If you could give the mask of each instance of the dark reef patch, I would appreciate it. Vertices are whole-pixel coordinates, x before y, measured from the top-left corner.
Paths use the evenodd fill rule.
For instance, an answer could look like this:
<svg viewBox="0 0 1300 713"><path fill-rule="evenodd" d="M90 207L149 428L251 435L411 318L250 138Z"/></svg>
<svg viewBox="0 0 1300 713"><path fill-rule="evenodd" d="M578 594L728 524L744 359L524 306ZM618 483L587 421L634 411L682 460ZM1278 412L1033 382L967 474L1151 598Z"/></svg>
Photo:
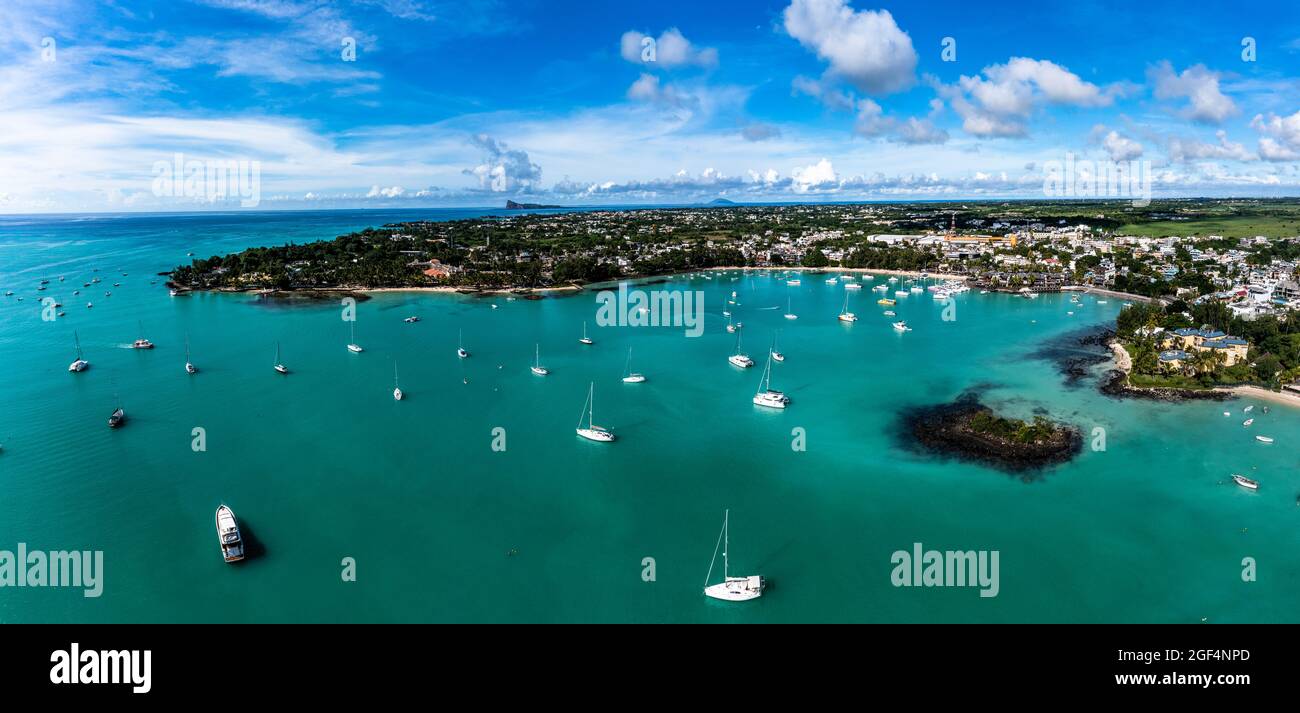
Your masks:
<svg viewBox="0 0 1300 713"><path fill-rule="evenodd" d="M1064 378L1067 388L1077 388L1083 380L1087 378L1095 367L1111 360L1113 355L1108 345L1115 336L1114 329L1102 326L1072 331L1049 340L1029 357L1053 363Z"/></svg>

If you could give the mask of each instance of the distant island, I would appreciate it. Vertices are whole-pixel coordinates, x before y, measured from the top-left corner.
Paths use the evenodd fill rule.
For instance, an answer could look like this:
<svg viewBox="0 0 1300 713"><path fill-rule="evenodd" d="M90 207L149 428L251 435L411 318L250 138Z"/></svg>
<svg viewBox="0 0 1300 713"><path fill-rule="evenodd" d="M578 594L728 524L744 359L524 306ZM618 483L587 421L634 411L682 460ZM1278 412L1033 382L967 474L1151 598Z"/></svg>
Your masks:
<svg viewBox="0 0 1300 713"><path fill-rule="evenodd" d="M528 203L518 203L512 200L507 200L506 209L511 210L534 209L562 209L566 206Z"/></svg>
<svg viewBox="0 0 1300 713"><path fill-rule="evenodd" d="M738 204L730 200L723 198L717 198L707 204L709 206L715 207L728 206L734 206Z"/></svg>

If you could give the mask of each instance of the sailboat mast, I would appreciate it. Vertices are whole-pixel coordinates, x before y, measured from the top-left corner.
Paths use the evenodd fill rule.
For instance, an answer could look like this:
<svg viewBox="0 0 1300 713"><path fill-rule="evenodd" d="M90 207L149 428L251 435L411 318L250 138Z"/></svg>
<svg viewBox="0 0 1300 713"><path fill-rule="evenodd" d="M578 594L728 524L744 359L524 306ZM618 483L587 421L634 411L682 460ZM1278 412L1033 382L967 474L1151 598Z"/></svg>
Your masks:
<svg viewBox="0 0 1300 713"><path fill-rule="evenodd" d="M592 428L594 421L594 383L589 385L589 399L590 407L588 413L588 429ZM585 326L584 328L584 335L585 333Z"/></svg>
<svg viewBox="0 0 1300 713"><path fill-rule="evenodd" d="M724 546L723 550L724 562L724 582L729 576L729 509L726 509L724 517Z"/></svg>

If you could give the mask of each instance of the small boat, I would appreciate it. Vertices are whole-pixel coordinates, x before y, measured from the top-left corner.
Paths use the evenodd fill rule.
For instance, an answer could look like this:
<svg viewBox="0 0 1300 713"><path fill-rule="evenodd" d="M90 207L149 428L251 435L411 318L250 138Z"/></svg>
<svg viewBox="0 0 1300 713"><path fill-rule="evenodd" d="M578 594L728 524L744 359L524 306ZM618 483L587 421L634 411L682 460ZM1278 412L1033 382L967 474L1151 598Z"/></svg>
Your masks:
<svg viewBox="0 0 1300 713"><path fill-rule="evenodd" d="M1249 405L1243 409L1243 413L1247 413L1251 412L1254 408L1254 405Z"/></svg>
<svg viewBox="0 0 1300 713"><path fill-rule="evenodd" d="M882 313L884 317L885 316L890 317L896 316L896 312L892 310L886 310Z"/></svg>
<svg viewBox="0 0 1300 713"><path fill-rule="evenodd" d="M419 322L421 318L418 316L411 316L402 320L406 323L414 323Z"/></svg>
<svg viewBox="0 0 1300 713"><path fill-rule="evenodd" d="M589 386L589 394L585 403L583 413L580 417L576 431L577 435L589 440L600 442L611 442L615 440L615 435L611 430L594 424L594 381ZM586 417L587 425L583 427L583 417Z"/></svg>
<svg viewBox="0 0 1300 713"><path fill-rule="evenodd" d="M463 336L462 332L458 331L458 344L457 353L458 357L463 359L467 358L471 355L463 346Z"/></svg>
<svg viewBox="0 0 1300 713"><path fill-rule="evenodd" d="M350 321L351 339L350 343L346 345L349 352L356 353L361 353L365 350L355 341L355 320Z"/></svg>
<svg viewBox="0 0 1300 713"><path fill-rule="evenodd" d="M1223 412L1223 414L1225 417L1229 417L1231 416L1231 412L1227 411Z"/></svg>
<svg viewBox="0 0 1300 713"><path fill-rule="evenodd" d="M142 336L132 343L132 349L154 349L154 344L149 340ZM142 322L140 325L140 332L143 333Z"/></svg>
<svg viewBox="0 0 1300 713"><path fill-rule="evenodd" d="M280 358L280 346L277 341L275 361L273 363L273 369L277 372L284 375L290 374L286 366L281 363Z"/></svg>
<svg viewBox="0 0 1300 713"><path fill-rule="evenodd" d="M849 296L846 294L844 305L841 312L838 316L839 320L848 323L855 322L857 319L855 314L848 311L848 306Z"/></svg>
<svg viewBox="0 0 1300 713"><path fill-rule="evenodd" d="M93 304L94 303L88 302L86 306L88 309L93 308Z"/></svg>
<svg viewBox="0 0 1300 713"><path fill-rule="evenodd" d="M398 382L397 365L394 360L394 381L395 387L393 391L393 396L394 400L399 401L403 400L404 396Z"/></svg>
<svg viewBox="0 0 1300 713"><path fill-rule="evenodd" d="M117 428L123 425L126 419L126 414L123 408L119 406L110 416L108 420L108 426L111 428Z"/></svg>
<svg viewBox="0 0 1300 713"><path fill-rule="evenodd" d="M823 282L828 285L834 285L837 283L837 279L832 277L832 278L827 279Z"/></svg>
<svg viewBox="0 0 1300 713"><path fill-rule="evenodd" d="M780 409L784 409L790 404L790 399L782 392L770 388L771 365L773 357L769 353L769 358L758 390L752 400L755 405Z"/></svg>
<svg viewBox="0 0 1300 713"><path fill-rule="evenodd" d="M185 369L187 373L192 375L197 373L198 371L197 367L190 361L190 356L189 339L187 334L186 341L186 358Z"/></svg>
<svg viewBox="0 0 1300 713"><path fill-rule="evenodd" d="M844 289L852 291L861 290L862 286L855 282L844 283Z"/></svg>
<svg viewBox="0 0 1300 713"><path fill-rule="evenodd" d="M792 311L790 298L788 296L787 312L784 316L785 319L790 320L794 320L798 318Z"/></svg>
<svg viewBox="0 0 1300 713"><path fill-rule="evenodd" d="M535 375L542 376L546 376L550 374L549 369L541 365L540 364L540 349L539 344L535 346L535 363L530 368Z"/></svg>
<svg viewBox="0 0 1300 713"><path fill-rule="evenodd" d="M1108 304L1106 300L1098 300L1095 304L1102 305Z"/></svg>
<svg viewBox="0 0 1300 713"><path fill-rule="evenodd" d="M5 296L13 296L14 294L15 293L11 290L5 292Z"/></svg>
<svg viewBox="0 0 1300 713"><path fill-rule="evenodd" d="M1243 427L1248 427L1252 425L1255 419L1251 418L1243 422Z"/></svg>
<svg viewBox="0 0 1300 713"><path fill-rule="evenodd" d="M1269 444L1274 443L1274 439L1270 437L1260 435L1256 435L1256 440L1262 443Z"/></svg>
<svg viewBox="0 0 1300 713"><path fill-rule="evenodd" d="M177 290L173 289L169 289L169 296L172 297L176 297L178 294Z"/></svg>
<svg viewBox="0 0 1300 713"><path fill-rule="evenodd" d="M801 285L801 280L797 278L787 280L786 284L789 286L797 286Z"/></svg>
<svg viewBox="0 0 1300 713"><path fill-rule="evenodd" d="M632 350L630 346L625 364L625 370L622 379L623 383L642 383L646 381L646 378L643 374L630 371L630 361Z"/></svg>
<svg viewBox="0 0 1300 713"><path fill-rule="evenodd" d="M893 306L897 305L896 300L887 298L882 298L877 301L878 304L888 306Z"/></svg>
<svg viewBox="0 0 1300 713"><path fill-rule="evenodd" d="M770 353L772 359L777 362L784 362L786 357L778 350L777 343L778 334L774 335L773 344Z"/></svg>
<svg viewBox="0 0 1300 713"><path fill-rule="evenodd" d="M705 581L704 594L709 597L725 601L747 601L760 597L765 589L765 580L762 576L730 577L729 572L729 509L724 513L724 522ZM717 555L720 546L724 560L724 578L722 582L712 585L708 584Z"/></svg>
<svg viewBox="0 0 1300 713"><path fill-rule="evenodd" d="M76 359L69 366L67 371L77 373L87 370L91 364L83 358L82 350L79 343L79 336L74 330L74 341L76 349Z"/></svg>
<svg viewBox="0 0 1300 713"><path fill-rule="evenodd" d="M1268 414L1270 410L1268 406L1264 406L1263 408L1262 406L1262 411L1264 414Z"/></svg>
<svg viewBox="0 0 1300 713"><path fill-rule="evenodd" d="M901 332L905 332L912 331L912 328L908 326L905 321L900 320L900 321L893 323L893 328L897 331Z"/></svg>
<svg viewBox="0 0 1300 713"><path fill-rule="evenodd" d="M1235 483L1245 488L1252 490L1258 490L1258 482L1238 474L1232 474L1232 479Z"/></svg>
<svg viewBox="0 0 1300 713"><path fill-rule="evenodd" d="M587 336L586 324L584 321L583 326L583 335L580 339L579 342L585 345L590 345L595 344L593 340Z"/></svg>
<svg viewBox="0 0 1300 713"><path fill-rule="evenodd" d="M230 508L223 504L217 508L215 518L216 528L223 558L228 564L245 559L245 550L236 518Z"/></svg>
<svg viewBox="0 0 1300 713"><path fill-rule="evenodd" d="M726 331L729 333L734 333L737 331L737 327L732 321L732 317L730 312L727 312L726 314L728 318L728 323L726 326Z"/></svg>
<svg viewBox="0 0 1300 713"><path fill-rule="evenodd" d="M909 296L910 292L906 290L896 290L895 293L896 297L905 298Z"/></svg>

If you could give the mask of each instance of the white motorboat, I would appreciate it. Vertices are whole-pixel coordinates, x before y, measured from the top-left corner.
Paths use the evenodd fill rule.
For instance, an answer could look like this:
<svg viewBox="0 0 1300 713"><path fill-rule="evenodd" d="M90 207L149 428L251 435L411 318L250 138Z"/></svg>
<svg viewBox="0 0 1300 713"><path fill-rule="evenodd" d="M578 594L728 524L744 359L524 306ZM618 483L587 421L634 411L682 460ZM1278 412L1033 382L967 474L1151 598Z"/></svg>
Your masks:
<svg viewBox="0 0 1300 713"><path fill-rule="evenodd" d="M418 322L422 319L418 316L409 316L402 321L409 324Z"/></svg>
<svg viewBox="0 0 1300 713"><path fill-rule="evenodd" d="M1255 437L1257 441L1262 442L1260 443L1270 444L1274 443L1274 439L1270 437L1266 436L1259 435Z"/></svg>
<svg viewBox="0 0 1300 713"><path fill-rule="evenodd" d="M1258 482L1244 476L1237 474L1232 474L1232 479L1235 483L1245 488L1252 490L1258 490Z"/></svg>
<svg viewBox="0 0 1300 713"><path fill-rule="evenodd" d="M583 413L580 417L576 431L577 435L589 440L600 442L611 442L615 440L615 435L611 430L594 424L594 382L589 385L589 394L585 403ZM583 426L584 417L587 425Z"/></svg>
<svg viewBox="0 0 1300 713"><path fill-rule="evenodd" d="M747 601L760 597L764 591L766 583L764 578L760 576L732 577L729 573L729 509L724 513L724 522L705 581L704 594L709 597L725 601ZM719 547L721 547L724 561L724 580L718 584L708 585Z"/></svg>
<svg viewBox="0 0 1300 713"><path fill-rule="evenodd" d="M1249 405L1243 409L1243 413L1249 413L1254 410L1254 405Z"/></svg>
<svg viewBox="0 0 1300 713"><path fill-rule="evenodd" d="M844 284L844 289L851 291L861 290L862 286L855 282L849 282Z"/></svg>
<svg viewBox="0 0 1300 713"><path fill-rule="evenodd" d="M900 332L905 332L912 331L911 327L907 325L906 321L901 320L893 323L893 329Z"/></svg>
<svg viewBox="0 0 1300 713"><path fill-rule="evenodd" d="M223 504L217 508L215 518L216 528L223 558L228 564L239 561L245 558L245 549L237 521L231 509Z"/></svg>
<svg viewBox="0 0 1300 713"><path fill-rule="evenodd" d="M1251 418L1243 422L1243 427L1248 427L1252 425L1255 419Z"/></svg>

